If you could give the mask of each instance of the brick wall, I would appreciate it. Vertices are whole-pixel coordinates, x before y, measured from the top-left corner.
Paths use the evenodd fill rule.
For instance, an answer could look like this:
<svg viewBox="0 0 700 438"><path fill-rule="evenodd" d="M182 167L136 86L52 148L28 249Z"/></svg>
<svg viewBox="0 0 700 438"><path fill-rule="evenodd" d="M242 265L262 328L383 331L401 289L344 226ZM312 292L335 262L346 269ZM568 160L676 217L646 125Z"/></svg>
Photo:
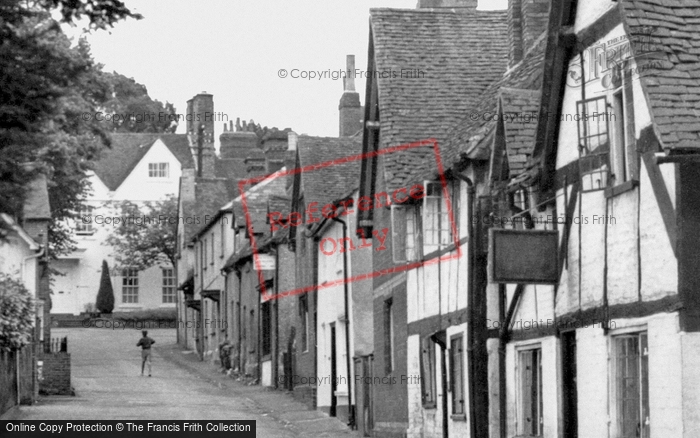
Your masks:
<svg viewBox="0 0 700 438"><path fill-rule="evenodd" d="M298 296L290 296L276 299L277 321L277 332L272 339L273 353L277 360L277 371L273 376L276 380L278 389L286 389L285 381L292 378L291 374L287 376L285 372L284 353L288 354L290 358L295 356L295 344L299 329L298 312ZM288 250L287 243L277 246L278 255L277 278L277 293L293 290L295 286L295 274L294 253Z"/></svg>
<svg viewBox="0 0 700 438"><path fill-rule="evenodd" d="M293 374L302 378L316 377L316 325L317 291L306 292L308 307L308 346L307 351L303 351L301 338L296 339L296 350L295 365ZM301 235L305 228L298 226L297 231L295 256L296 264L296 289L316 284L316 268L318 244L313 238L306 238ZM295 385L294 390L294 397L306 403L309 407L316 408L316 388L305 385ZM301 315L297 311L297 322L301 328ZM301 295L297 295L291 299L296 299L298 306ZM297 337L302 335L299 330Z"/></svg>
<svg viewBox="0 0 700 438"><path fill-rule="evenodd" d="M66 352L59 352L57 353L47 353L40 356L40 360L42 363L39 387L40 393L50 395L67 395L71 394L71 363L70 354Z"/></svg>
<svg viewBox="0 0 700 438"><path fill-rule="evenodd" d="M406 283L401 283L390 291L377 295L375 290L374 307L374 361L373 377L378 378L395 378L397 383L385 384L377 384L373 385L374 403L374 423L377 436L405 436L408 420L408 391L406 385L400 383L401 375L407 375L407 352ZM391 297L394 325L394 370L390 373L386 374L385 343L385 330L384 326L385 310L385 302Z"/></svg>

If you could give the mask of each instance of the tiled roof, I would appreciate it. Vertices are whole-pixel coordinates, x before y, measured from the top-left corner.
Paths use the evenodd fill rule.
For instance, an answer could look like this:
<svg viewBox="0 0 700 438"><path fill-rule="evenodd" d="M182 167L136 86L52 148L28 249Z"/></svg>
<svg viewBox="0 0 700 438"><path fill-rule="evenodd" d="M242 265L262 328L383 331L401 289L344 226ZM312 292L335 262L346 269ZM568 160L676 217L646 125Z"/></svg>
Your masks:
<svg viewBox="0 0 700 438"><path fill-rule="evenodd" d="M501 88L500 95L502 106L507 155L511 177L515 177L523 171L532 154L535 144L535 138L540 102L540 90L533 90L509 88Z"/></svg>
<svg viewBox="0 0 700 438"><path fill-rule="evenodd" d="M126 178L159 137L180 162L183 168L194 168L194 163L189 145L189 141L186 134L128 133L112 133L111 138L111 147L103 150L94 166L94 172L110 190L116 190Z"/></svg>
<svg viewBox="0 0 700 438"><path fill-rule="evenodd" d="M223 206L234 197L237 189L233 183L229 180L218 178L197 178L195 182L195 202L187 201L183 202L183 215L185 220L179 223L184 223L185 233L185 241L189 242L202 230L212 224L207 220L207 216L211 219L219 210Z"/></svg>
<svg viewBox="0 0 700 438"><path fill-rule="evenodd" d="M659 139L665 148L700 148L700 3L696 0L625 0L621 2L623 14L632 42L632 50L639 67L643 65L644 71L640 73L641 83L645 89L653 120L660 135ZM640 58L645 60L640 65Z"/></svg>
<svg viewBox="0 0 700 438"><path fill-rule="evenodd" d="M488 159L496 122L496 115L499 94L504 95L500 90L504 90L508 101L513 99L512 95L518 95L517 89L533 90L540 91L542 86L543 64L546 41L543 33L536 41L534 46L525 55L522 61L510 70L498 80L493 82L479 98L478 103L468 111L469 115L456 125L450 133L449 138L442 150L443 161L447 167L459 161L461 153L471 159ZM526 92L528 102L521 102L527 112L531 110L531 92ZM537 120L531 120L532 134L530 149L534 148L534 131L537 125ZM538 112L537 102L533 111ZM510 108L511 111L517 111L517 108ZM471 114L478 114L475 119ZM516 101L513 105L520 105Z"/></svg>
<svg viewBox="0 0 700 438"><path fill-rule="evenodd" d="M390 74L378 74L378 92L381 129L381 148L410 143L434 137L442 149L448 133L469 111L477 106L479 97L488 86L503 75L507 64L507 34L506 11L486 11L443 9L372 9L370 22L373 38L375 68L378 73L385 72ZM415 168L428 160L434 163L432 147L421 147L386 155L385 178L390 189L406 186L414 178Z"/></svg>
<svg viewBox="0 0 700 438"><path fill-rule="evenodd" d="M362 144L360 136L350 137L316 137L299 135L297 145L301 168L329 162L333 163L300 172L301 180L301 190L303 194L305 203L318 202L319 208L328 203L340 200L347 196L351 191L359 186L361 160L342 162L343 158L355 156L361 154Z"/></svg>
<svg viewBox="0 0 700 438"><path fill-rule="evenodd" d="M243 158L218 158L215 162L215 172L217 177L232 179L238 181L246 178L247 174L245 159Z"/></svg>
<svg viewBox="0 0 700 438"><path fill-rule="evenodd" d="M239 196L234 200L232 206L235 218L241 223L250 219L252 223L253 230L258 233L268 234L270 227L267 223L268 203L268 199L272 196L283 196L286 192L287 179L292 176L286 175L274 174L254 186L249 186L245 192L245 205L248 211L248 217L243 205L243 199ZM244 221L239 220L245 217Z"/></svg>
<svg viewBox="0 0 700 438"><path fill-rule="evenodd" d="M284 215L288 215L291 211L291 198L286 196L271 195L268 201L268 210L271 212L278 212Z"/></svg>

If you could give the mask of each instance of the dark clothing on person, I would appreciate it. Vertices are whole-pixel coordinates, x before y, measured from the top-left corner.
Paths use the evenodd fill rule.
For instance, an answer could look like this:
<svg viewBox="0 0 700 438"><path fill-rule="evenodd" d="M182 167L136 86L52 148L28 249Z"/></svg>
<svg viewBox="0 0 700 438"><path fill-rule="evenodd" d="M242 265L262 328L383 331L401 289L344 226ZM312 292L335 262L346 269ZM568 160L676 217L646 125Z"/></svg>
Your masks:
<svg viewBox="0 0 700 438"><path fill-rule="evenodd" d="M155 340L147 336L145 336L140 339L136 346L138 347L142 347L142 349L147 350L145 349L150 349L153 343L154 345L155 341Z"/></svg>

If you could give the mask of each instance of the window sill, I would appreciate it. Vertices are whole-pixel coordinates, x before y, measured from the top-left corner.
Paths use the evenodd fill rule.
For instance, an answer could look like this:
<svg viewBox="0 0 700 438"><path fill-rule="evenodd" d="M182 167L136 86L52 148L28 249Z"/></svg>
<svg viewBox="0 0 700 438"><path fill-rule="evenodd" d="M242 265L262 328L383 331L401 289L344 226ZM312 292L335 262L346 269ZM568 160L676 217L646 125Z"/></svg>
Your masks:
<svg viewBox="0 0 700 438"><path fill-rule="evenodd" d="M449 417L454 421L461 421L466 422L466 414L453 414Z"/></svg>
<svg viewBox="0 0 700 438"><path fill-rule="evenodd" d="M621 194L632 190L638 186L639 182L636 180L630 180L625 182L609 188L605 189L604 194L606 198L610 198L615 197Z"/></svg>
<svg viewBox="0 0 700 438"><path fill-rule="evenodd" d="M422 405L423 409L430 410L432 410L437 409L437 405L435 402L431 402L429 403L425 403Z"/></svg>

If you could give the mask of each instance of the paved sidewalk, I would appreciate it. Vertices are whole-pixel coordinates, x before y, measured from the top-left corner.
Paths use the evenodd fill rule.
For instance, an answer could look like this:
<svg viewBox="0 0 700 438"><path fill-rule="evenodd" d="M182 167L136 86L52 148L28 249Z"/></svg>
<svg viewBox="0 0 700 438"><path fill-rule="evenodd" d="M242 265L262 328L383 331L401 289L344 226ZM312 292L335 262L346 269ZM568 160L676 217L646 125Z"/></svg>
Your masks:
<svg viewBox="0 0 700 438"><path fill-rule="evenodd" d="M360 432L351 430L341 421L316 410L311 410L302 403L295 400L291 394L287 392L266 388L259 385L248 385L243 382L236 380L219 371L216 366L208 362L200 361L196 355L182 350L179 346L171 344L161 348L159 352L163 359L170 361L214 385L225 390L243 396L253 403L263 416L267 416L275 420L295 435L333 438L338 437L358 438L362 436Z"/></svg>

